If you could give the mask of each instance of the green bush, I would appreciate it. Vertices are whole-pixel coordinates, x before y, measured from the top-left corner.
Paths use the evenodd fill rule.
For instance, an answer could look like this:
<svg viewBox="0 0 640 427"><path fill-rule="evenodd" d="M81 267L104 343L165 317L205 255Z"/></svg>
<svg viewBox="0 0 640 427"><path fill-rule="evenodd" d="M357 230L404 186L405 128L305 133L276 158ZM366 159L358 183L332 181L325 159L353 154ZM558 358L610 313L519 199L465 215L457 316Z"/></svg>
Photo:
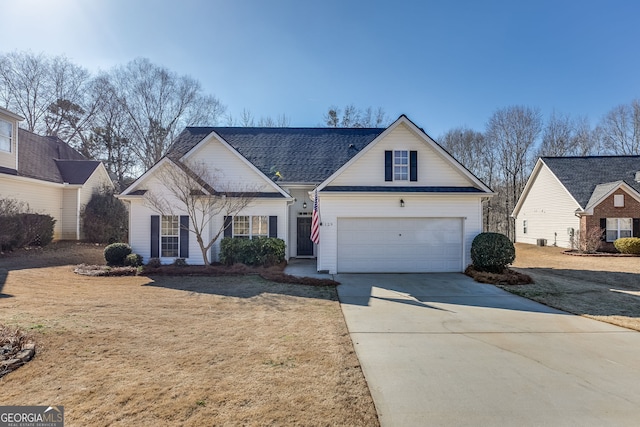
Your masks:
<svg viewBox="0 0 640 427"><path fill-rule="evenodd" d="M220 259L223 264L230 265L237 263L254 266L269 266L277 264L284 261L285 257L285 244L282 239L274 238L256 238L252 239L230 238L224 238L221 242L221 248Z"/></svg>
<svg viewBox="0 0 640 427"><path fill-rule="evenodd" d="M471 250L471 257L475 268L481 271L500 273L515 260L515 248L512 242L505 235L498 233L481 233L475 237L472 243Z"/></svg>
<svg viewBox="0 0 640 427"><path fill-rule="evenodd" d="M125 266L138 267L142 265L143 264L143 260L141 255L133 253L131 253L125 257L124 264Z"/></svg>
<svg viewBox="0 0 640 427"><path fill-rule="evenodd" d="M108 266L124 266L127 256L132 253L132 249L128 244L124 243L113 243L104 248L104 256Z"/></svg>
<svg viewBox="0 0 640 427"><path fill-rule="evenodd" d="M628 238L620 238L614 241L614 245L617 250L621 253L626 254L633 254L640 255L640 238L634 237L630 237Z"/></svg>
<svg viewBox="0 0 640 427"><path fill-rule="evenodd" d="M83 237L86 241L98 243L112 243L125 240L128 234L128 213L125 204L115 197L112 188L104 187L96 193L94 193L89 201L85 206L81 214Z"/></svg>

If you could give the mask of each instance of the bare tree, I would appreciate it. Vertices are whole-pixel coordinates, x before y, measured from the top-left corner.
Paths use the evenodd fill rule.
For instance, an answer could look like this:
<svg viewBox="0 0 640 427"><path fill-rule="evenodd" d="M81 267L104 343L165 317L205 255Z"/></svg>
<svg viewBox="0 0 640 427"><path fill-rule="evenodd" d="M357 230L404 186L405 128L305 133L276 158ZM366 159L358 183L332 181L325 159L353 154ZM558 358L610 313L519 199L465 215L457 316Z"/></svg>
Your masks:
<svg viewBox="0 0 640 427"><path fill-rule="evenodd" d="M125 66L114 69L111 74L112 85L115 90L115 96L122 106L127 115L130 129L129 133L133 151L139 161L147 169L157 162L165 153L178 132L186 126L201 125L215 125L224 113L225 107L215 96L203 95L200 83L189 76L180 76L163 67L152 64L148 59L139 58L130 62Z"/></svg>
<svg viewBox="0 0 640 427"><path fill-rule="evenodd" d="M208 251L223 234L226 226L224 223L207 237L207 233L214 219L224 216L235 216L252 203L258 190L244 185L225 182L220 172L211 169L204 163L189 163L171 160L159 173L160 191L152 190L145 193L145 200L151 208L162 215L177 215L185 211L189 218L189 232L194 234L200 248L205 265L209 265Z"/></svg>
<svg viewBox="0 0 640 427"><path fill-rule="evenodd" d="M538 152L538 156L555 156L557 157L579 155L587 155L593 152L595 145L587 118L583 118L575 120L569 116L553 111L547 121L542 134L542 142Z"/></svg>
<svg viewBox="0 0 640 427"><path fill-rule="evenodd" d="M271 116L261 117L258 123L258 127L286 127L290 126L290 119L284 114L282 114L273 119Z"/></svg>
<svg viewBox="0 0 640 427"><path fill-rule="evenodd" d="M260 117L260 119L256 122L253 114L249 109L244 108L241 113L239 119L235 119L231 114L225 116L227 126L252 127L256 126L259 127L289 127L291 122L290 118L283 113L275 117L275 118L269 115Z"/></svg>
<svg viewBox="0 0 640 427"><path fill-rule="evenodd" d="M374 110L371 106L363 110L358 108L353 104L348 104L342 110L334 106L330 107L323 117L324 124L328 127L357 128L383 127L387 126L389 121L387 116L381 106Z"/></svg>
<svg viewBox="0 0 640 427"><path fill-rule="evenodd" d="M0 99L5 106L25 117L25 126L30 131L48 135L55 135L74 146L82 146L82 132L86 130L86 125L101 101L101 95L91 88L92 78L87 70L73 63L64 56L50 57L40 54L14 52L0 55Z"/></svg>
<svg viewBox="0 0 640 427"><path fill-rule="evenodd" d="M505 187L505 220L507 225L505 234L512 239L515 237L515 226L510 214L524 186L533 161L532 150L541 131L542 123L540 110L521 106L511 106L496 111L489 119L485 135L489 143L493 145L497 151L497 162L500 168L499 172Z"/></svg>
<svg viewBox="0 0 640 427"><path fill-rule="evenodd" d="M597 130L602 148L606 153L621 155L636 155L640 154L640 99L635 99L629 105L623 104L614 108L602 118Z"/></svg>

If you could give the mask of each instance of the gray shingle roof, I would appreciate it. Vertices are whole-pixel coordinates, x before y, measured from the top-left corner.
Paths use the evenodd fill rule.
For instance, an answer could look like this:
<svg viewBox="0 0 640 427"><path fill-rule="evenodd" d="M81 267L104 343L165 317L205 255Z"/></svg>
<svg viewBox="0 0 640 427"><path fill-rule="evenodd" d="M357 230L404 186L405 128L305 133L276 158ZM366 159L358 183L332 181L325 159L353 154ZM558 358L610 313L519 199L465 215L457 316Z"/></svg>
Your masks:
<svg viewBox="0 0 640 427"><path fill-rule="evenodd" d="M99 165L100 161L80 160L55 160L61 175L64 182L71 184L84 184Z"/></svg>
<svg viewBox="0 0 640 427"><path fill-rule="evenodd" d="M618 181L623 181L640 193L640 183L635 181L635 173L640 170L640 156L588 156L586 157L541 157L544 162L562 183L583 209L586 208L597 186Z"/></svg>
<svg viewBox="0 0 640 427"><path fill-rule="evenodd" d="M58 138L51 136L41 136L20 128L18 135L18 168L17 175L58 183L83 184L100 163L96 161L89 161L82 155Z"/></svg>
<svg viewBox="0 0 640 427"><path fill-rule="evenodd" d="M326 179L384 131L384 128L250 128L228 127L188 127L176 139L169 150L168 156L174 158L181 157L213 131L219 135L230 145L268 177L274 179L277 171L281 176L278 181L291 182L317 183Z"/></svg>

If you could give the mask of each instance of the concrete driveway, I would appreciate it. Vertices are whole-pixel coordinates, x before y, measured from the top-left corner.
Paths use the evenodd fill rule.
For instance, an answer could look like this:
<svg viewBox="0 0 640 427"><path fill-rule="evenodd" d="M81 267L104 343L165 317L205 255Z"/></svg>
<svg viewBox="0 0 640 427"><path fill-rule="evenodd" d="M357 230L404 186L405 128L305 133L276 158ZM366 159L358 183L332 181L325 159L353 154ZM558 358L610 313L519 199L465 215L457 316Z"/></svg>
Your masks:
<svg viewBox="0 0 640 427"><path fill-rule="evenodd" d="M640 333L558 311L503 291L493 286L480 284L461 274L342 274L336 276L339 296L346 322L383 426L637 426L640 422Z"/></svg>

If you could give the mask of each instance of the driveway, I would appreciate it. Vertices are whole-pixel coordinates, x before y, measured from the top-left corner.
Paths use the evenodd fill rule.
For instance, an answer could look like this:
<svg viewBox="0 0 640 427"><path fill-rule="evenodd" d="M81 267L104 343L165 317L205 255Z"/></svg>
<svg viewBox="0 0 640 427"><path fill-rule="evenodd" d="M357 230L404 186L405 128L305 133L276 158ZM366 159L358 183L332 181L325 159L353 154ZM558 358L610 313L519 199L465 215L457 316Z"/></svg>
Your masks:
<svg viewBox="0 0 640 427"><path fill-rule="evenodd" d="M342 274L336 276L344 316L383 426L634 426L640 421L640 333L558 311L501 290L491 285L480 284L461 274Z"/></svg>

